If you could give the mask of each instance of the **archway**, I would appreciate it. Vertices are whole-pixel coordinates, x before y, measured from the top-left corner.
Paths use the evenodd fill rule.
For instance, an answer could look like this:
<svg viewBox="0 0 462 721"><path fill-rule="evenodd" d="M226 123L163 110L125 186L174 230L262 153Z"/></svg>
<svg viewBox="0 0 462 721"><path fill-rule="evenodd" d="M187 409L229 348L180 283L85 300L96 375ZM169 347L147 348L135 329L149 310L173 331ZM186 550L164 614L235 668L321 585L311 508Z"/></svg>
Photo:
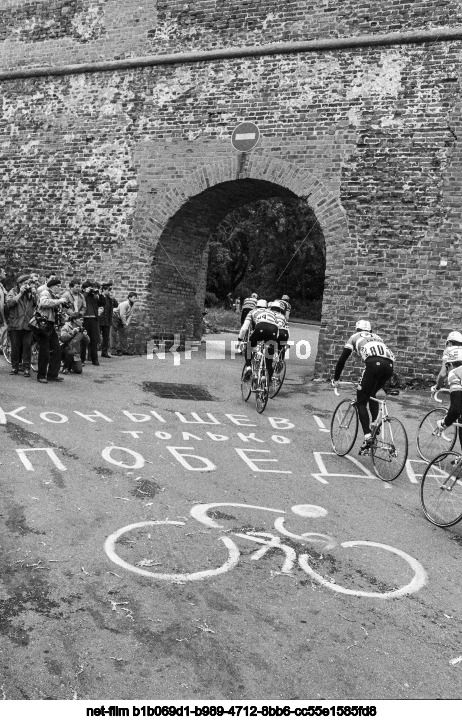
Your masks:
<svg viewBox="0 0 462 721"><path fill-rule="evenodd" d="M220 183L190 198L168 222L156 246L148 291L148 311L156 320L156 334L168 336L176 332L184 335L188 338L199 338L201 333L207 270L207 243L211 234L225 217L241 206L260 200L278 197L294 198L294 194L288 189L267 181L248 178Z"/></svg>
<svg viewBox="0 0 462 721"><path fill-rule="evenodd" d="M206 251L207 238L227 214L247 203L275 197L285 199L302 198L307 201L322 229L326 247L326 274L317 363L318 368L332 356L331 340L335 334L339 275L336 271L343 266L343 247L350 245L346 215L338 196L338 185L314 175L312 171L264 153L220 158L215 156L202 158L193 171L162 185L153 173L155 152L144 153L140 171L140 188L131 242L124 250L124 265L132 265L140 270L136 284L141 300L136 331L136 343L140 349L147 339L171 336L180 332L190 338L197 338L200 332L207 262ZM123 266L114 267L114 276L120 278L121 288L128 283Z"/></svg>

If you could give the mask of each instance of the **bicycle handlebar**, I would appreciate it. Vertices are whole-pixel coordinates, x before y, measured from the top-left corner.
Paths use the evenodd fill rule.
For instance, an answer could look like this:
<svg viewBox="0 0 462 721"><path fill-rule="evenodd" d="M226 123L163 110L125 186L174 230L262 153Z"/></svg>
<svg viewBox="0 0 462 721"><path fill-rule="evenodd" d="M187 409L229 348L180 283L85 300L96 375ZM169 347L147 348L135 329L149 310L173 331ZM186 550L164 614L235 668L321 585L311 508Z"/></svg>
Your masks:
<svg viewBox="0 0 462 721"><path fill-rule="evenodd" d="M443 392L448 393L450 392L449 389L443 388L441 388L437 390L432 394L435 401L439 403L440 403L444 402L438 397L439 393Z"/></svg>
<svg viewBox="0 0 462 721"><path fill-rule="evenodd" d="M336 382L332 380L331 382L334 388L334 392L336 396L339 396L340 394L338 390L338 388L334 383L342 384L347 385L357 385L353 382L349 381L338 381Z"/></svg>

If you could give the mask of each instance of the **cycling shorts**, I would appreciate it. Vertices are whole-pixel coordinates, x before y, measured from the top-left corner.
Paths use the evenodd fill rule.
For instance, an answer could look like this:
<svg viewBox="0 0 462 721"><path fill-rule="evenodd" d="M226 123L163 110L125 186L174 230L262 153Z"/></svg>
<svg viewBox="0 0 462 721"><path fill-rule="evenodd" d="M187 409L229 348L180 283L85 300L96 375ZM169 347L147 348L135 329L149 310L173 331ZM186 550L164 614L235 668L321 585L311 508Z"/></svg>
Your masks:
<svg viewBox="0 0 462 721"><path fill-rule="evenodd" d="M265 321L257 323L250 337L251 346L255 347L259 341L274 342L274 349L277 345L278 337L279 327L272 323Z"/></svg>

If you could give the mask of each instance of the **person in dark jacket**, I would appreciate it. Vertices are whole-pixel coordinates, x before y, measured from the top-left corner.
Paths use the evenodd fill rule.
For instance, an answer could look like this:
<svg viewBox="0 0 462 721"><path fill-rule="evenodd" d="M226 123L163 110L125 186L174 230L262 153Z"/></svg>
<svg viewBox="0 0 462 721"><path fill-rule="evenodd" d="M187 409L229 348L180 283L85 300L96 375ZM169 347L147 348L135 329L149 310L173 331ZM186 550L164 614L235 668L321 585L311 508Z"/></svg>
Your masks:
<svg viewBox="0 0 462 721"><path fill-rule="evenodd" d="M98 319L99 313L98 309L102 302L100 298L98 290L99 286L95 281L87 280L82 284L86 306L83 324L86 331L90 339L89 352L92 364L99 367L98 354L99 326ZM86 347L83 343L81 353L81 361L84 366L85 360Z"/></svg>
<svg viewBox="0 0 462 721"><path fill-rule="evenodd" d="M61 363L61 349L55 325L57 321L57 314L62 310L62 306L66 304L66 300L62 295L58 296L53 288L60 285L61 281L56 278L50 278L38 296L38 309L43 316L48 320L49 326L48 330L39 332L38 337L39 347L37 381L41 383L46 383L49 381L63 381L63 378L58 377Z"/></svg>
<svg viewBox="0 0 462 721"><path fill-rule="evenodd" d="M104 283L101 287L104 304L100 309L99 319L99 323L102 339L102 351L101 356L105 358L109 358L113 357L109 353L110 332L111 328L114 308L118 306L118 302L114 299L112 285L109 283Z"/></svg>
<svg viewBox="0 0 462 721"><path fill-rule="evenodd" d="M30 281L29 275L21 275L6 297L6 304L9 310L8 323L11 345L11 360L12 368L9 375L18 375L20 362L22 357L24 376L30 378L31 356L31 349L33 332L29 327L29 322L34 315L37 303L35 290Z"/></svg>

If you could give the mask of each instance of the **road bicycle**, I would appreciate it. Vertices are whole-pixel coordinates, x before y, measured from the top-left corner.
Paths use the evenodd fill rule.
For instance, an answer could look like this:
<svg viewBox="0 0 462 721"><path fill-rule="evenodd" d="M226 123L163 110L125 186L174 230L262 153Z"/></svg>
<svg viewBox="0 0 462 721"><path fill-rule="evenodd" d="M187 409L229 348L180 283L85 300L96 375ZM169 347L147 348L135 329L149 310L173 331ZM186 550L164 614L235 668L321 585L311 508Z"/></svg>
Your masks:
<svg viewBox="0 0 462 721"><path fill-rule="evenodd" d="M424 417L419 426L417 440L420 456L429 462L422 477L420 489L420 497L422 509L427 519L435 525L443 528L453 526L462 520L462 455L452 450L456 441L457 429L462 427L461 419L444 430L437 427L436 421L445 418L448 408L441 407L433 409ZM445 392L449 393L449 389L438 389L433 396L436 402L442 403L439 397L440 393Z"/></svg>
<svg viewBox="0 0 462 721"><path fill-rule="evenodd" d="M11 342L9 333L7 328L5 328L2 333L0 342L4 357L8 364L11 364ZM37 342L33 341L31 348L31 370L37 373L38 365L38 353L39 347Z"/></svg>
<svg viewBox="0 0 462 721"><path fill-rule="evenodd" d="M163 570L150 570L150 566L164 566L164 562L159 561L158 535L154 531L181 531L188 521L154 520L143 521L125 526L108 536L104 545L104 550L111 561L126 570L154 580L181 583L204 580L229 572L235 568L241 559L241 551L231 535L248 543L256 544L258 548L250 556L250 561L258 561L266 555L271 556L277 552L281 553L284 559L278 575L289 574L293 576L297 567L310 577L311 583L316 582L333 592L362 597L385 599L395 599L417 592L425 585L428 579L425 570L417 560L402 550L377 542L361 540L339 542L329 534L308 531L300 534L295 533L286 528L287 515L284 510L238 503L224 503L195 504L190 511L190 516L201 525L207 527L209 531L199 531L188 525L184 536L193 536L219 530L225 534L218 538L226 548L228 557L222 565L197 571L167 572ZM223 515L221 508L228 514L237 508L277 514L274 520L274 530L270 533L247 528L226 530L216 519L227 518L236 522L235 516ZM299 518L320 520L329 513L323 507L307 504L291 506L292 513ZM184 568L190 543L179 536L176 548L169 540L169 561ZM407 583L401 571L399 583L390 579L390 554L395 561L397 557L411 568L413 576ZM368 567L375 557L379 565L372 578L363 569L362 564L365 558ZM306 549L306 544L310 545L321 543L321 552ZM357 548L361 549L354 562L352 559ZM342 585L341 575L348 582L347 586ZM383 574L382 581L378 583L377 578ZM346 569L341 573L342 562ZM336 580L332 578L334 567ZM121 552L130 559L122 558ZM135 559L145 554L146 558Z"/></svg>
<svg viewBox="0 0 462 721"><path fill-rule="evenodd" d="M285 348L280 348L273 358L273 374L269 391L269 398L271 399L277 396L283 384L286 373L286 363L284 357Z"/></svg>
<svg viewBox="0 0 462 721"><path fill-rule="evenodd" d="M253 392L255 396L256 409L259 414L263 413L266 407L269 395L269 381L267 372L265 355L266 345L265 341L260 341L252 353L251 364L251 373L250 377L246 379L245 377L248 366L244 365L241 375L241 392L243 400L247 401Z"/></svg>
<svg viewBox="0 0 462 721"><path fill-rule="evenodd" d="M420 491L420 497L423 513L432 524L443 528L453 526L462 520L462 454L452 451L445 451L432 459L426 468L422 477Z"/></svg>
<svg viewBox="0 0 462 721"><path fill-rule="evenodd" d="M370 397L379 404L379 413L375 422L371 424L370 454L376 475L382 480L391 481L397 478L404 468L408 454L408 440L406 431L403 425L397 418L389 416L385 398ZM332 446L335 453L340 456L346 456L353 447L358 433L359 419L356 400L346 398L341 401L335 409L332 417L330 430ZM385 395L396 395L400 392L396 389L391 389ZM336 387L334 389L336 396L340 395ZM356 384L346 381L342 383L350 385Z"/></svg>
<svg viewBox="0 0 462 721"><path fill-rule="evenodd" d="M454 424L447 428L442 432L438 430L437 421L444 419L448 411L447 407L442 406L431 409L423 418L418 426L417 435L417 445L418 451L422 459L429 462L436 456L446 451L451 451L456 441L457 433L457 428L461 425L460 422ZM439 393L449 393L449 389L442 388L436 391L433 395L433 399L441 405L442 401L439 397Z"/></svg>

